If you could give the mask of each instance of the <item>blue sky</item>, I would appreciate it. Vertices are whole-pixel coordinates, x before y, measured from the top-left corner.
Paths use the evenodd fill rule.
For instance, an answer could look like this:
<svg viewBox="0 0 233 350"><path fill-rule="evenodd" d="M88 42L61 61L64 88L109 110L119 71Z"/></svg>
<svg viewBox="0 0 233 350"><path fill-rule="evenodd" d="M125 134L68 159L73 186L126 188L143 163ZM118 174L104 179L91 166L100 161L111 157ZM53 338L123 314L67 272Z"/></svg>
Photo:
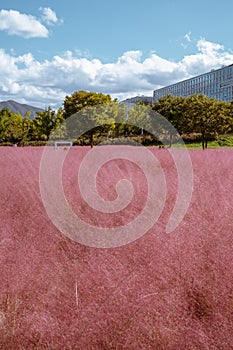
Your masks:
<svg viewBox="0 0 233 350"><path fill-rule="evenodd" d="M50 105L55 108L61 105L66 95L81 89L106 93L121 99L140 94L151 96L154 89L233 62L232 20L233 2L226 0L219 2L194 0L165 0L161 1L151 0L119 0L115 1L97 0L81 1L77 0L41 1L8 1L2 0L0 6L0 100L13 99L17 101L43 107Z"/></svg>

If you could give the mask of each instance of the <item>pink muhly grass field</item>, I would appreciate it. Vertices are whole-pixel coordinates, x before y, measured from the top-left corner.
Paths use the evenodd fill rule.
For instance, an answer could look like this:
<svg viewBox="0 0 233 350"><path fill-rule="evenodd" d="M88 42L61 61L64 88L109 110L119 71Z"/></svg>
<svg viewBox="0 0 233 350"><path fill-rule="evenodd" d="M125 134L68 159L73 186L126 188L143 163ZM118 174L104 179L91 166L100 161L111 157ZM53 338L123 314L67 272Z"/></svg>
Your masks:
<svg viewBox="0 0 233 350"><path fill-rule="evenodd" d="M190 150L194 174L194 187L192 200L185 218L178 228L171 234L165 234L166 224L175 202L177 182L177 175L173 161L166 149L151 148L162 165L166 176L168 192L166 204L159 221L143 237L128 245L113 249L100 249L83 246L63 236L50 220L41 201L39 186L39 169L43 148L17 148L1 147L0 152L0 257L1 274L0 295L0 349L131 349L181 350L220 349L229 350L233 348L233 278L232 274L233 238L233 222L232 218L233 198L233 150ZM109 227L125 224L141 211L145 203L146 186L144 174L131 163L118 160L107 163L98 173L97 188L106 200L113 200L116 195L114 188L116 181L125 176L133 182L135 193L132 201L125 211L108 215L97 213L85 204L77 187L77 167L90 149L85 147L74 147L65 160L63 173L64 191L71 206L78 215L92 224Z"/></svg>

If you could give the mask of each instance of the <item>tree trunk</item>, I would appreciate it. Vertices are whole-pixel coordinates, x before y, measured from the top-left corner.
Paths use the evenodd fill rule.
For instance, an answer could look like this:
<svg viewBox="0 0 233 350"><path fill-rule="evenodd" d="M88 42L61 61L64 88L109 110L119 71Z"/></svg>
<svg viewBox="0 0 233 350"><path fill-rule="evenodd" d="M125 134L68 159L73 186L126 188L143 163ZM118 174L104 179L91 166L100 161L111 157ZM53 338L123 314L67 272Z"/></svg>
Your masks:
<svg viewBox="0 0 233 350"><path fill-rule="evenodd" d="M115 137L118 138L119 136L119 125L116 125L115 130Z"/></svg>
<svg viewBox="0 0 233 350"><path fill-rule="evenodd" d="M202 148L204 151L205 147L204 138L202 138Z"/></svg>
<svg viewBox="0 0 233 350"><path fill-rule="evenodd" d="M93 132L91 132L90 139L91 148L93 148Z"/></svg>
<svg viewBox="0 0 233 350"><path fill-rule="evenodd" d="M206 134L202 133L202 148L204 151L205 147L205 135Z"/></svg>
<svg viewBox="0 0 233 350"><path fill-rule="evenodd" d="M170 132L169 143L169 148L171 148L172 144L172 140L173 136Z"/></svg>

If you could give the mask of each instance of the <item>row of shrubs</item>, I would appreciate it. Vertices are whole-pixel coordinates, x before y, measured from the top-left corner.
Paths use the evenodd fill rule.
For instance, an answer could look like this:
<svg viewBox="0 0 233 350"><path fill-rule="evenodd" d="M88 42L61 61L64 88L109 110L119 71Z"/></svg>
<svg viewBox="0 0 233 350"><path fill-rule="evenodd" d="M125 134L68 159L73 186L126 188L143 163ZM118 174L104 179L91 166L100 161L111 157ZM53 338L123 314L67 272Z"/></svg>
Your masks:
<svg viewBox="0 0 233 350"><path fill-rule="evenodd" d="M153 145L156 146L160 146L162 143L154 138L153 135L136 135L129 137L111 138L107 138L103 136L99 136L98 138L94 138L93 145L106 144L141 144L147 146ZM233 135L227 135L217 138L213 138L208 141L216 141L222 147L233 147ZM44 146L50 143L53 146L53 141L48 142L44 141L22 141L15 146L23 147L30 146ZM188 135L182 135L182 139L186 144L193 143L197 143L201 141L201 135L193 133ZM72 142L74 146L90 146L90 141L89 137L84 136ZM10 142L1 142L0 146L14 146L14 144ZM168 139L164 139L164 144L166 144L170 141ZM175 143L180 142L175 137L173 141Z"/></svg>

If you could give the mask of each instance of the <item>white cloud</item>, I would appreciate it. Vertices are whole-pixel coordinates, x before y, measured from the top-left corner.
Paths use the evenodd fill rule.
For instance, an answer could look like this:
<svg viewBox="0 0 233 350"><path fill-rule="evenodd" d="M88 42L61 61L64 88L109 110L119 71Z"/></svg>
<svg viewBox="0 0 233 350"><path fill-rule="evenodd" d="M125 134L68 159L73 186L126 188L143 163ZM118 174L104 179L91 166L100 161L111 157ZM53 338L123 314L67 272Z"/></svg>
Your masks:
<svg viewBox="0 0 233 350"><path fill-rule="evenodd" d="M185 34L184 37L188 42L191 42L191 32L189 32Z"/></svg>
<svg viewBox="0 0 233 350"><path fill-rule="evenodd" d="M43 8L41 6L39 10L42 12L42 21L44 21L47 25L51 25L57 23L63 23L63 20L59 19L58 19L56 14L51 8L47 7Z"/></svg>
<svg viewBox="0 0 233 350"><path fill-rule="evenodd" d="M86 57L81 57L75 53L68 51L62 55L56 55L52 59L41 62L35 59L31 53L28 53L17 57L13 52L8 54L4 50L0 50L0 100L14 99L20 102L32 103L36 106L57 106L62 104L66 95L78 90L85 90L108 93L115 97L121 99L139 94L147 95L151 96L154 89L215 69L225 65L233 64L233 54L225 49L222 45L210 42L204 39L200 39L197 43L196 48L196 53L185 56L179 61L175 62L165 59L154 53L142 60L142 51L130 51L126 52L114 62L108 63L103 63L98 59L93 59Z"/></svg>
<svg viewBox="0 0 233 350"><path fill-rule="evenodd" d="M187 67L186 70L191 75L195 75L203 73L209 70L218 68L223 65L227 65L232 64L233 60L233 54L225 50L223 46L217 43L210 42L204 39L200 39L197 43L197 47L198 53L184 57L180 63L181 67Z"/></svg>
<svg viewBox="0 0 233 350"><path fill-rule="evenodd" d="M4 10L4 9L0 11L0 30L6 31L10 35L16 35L20 36L24 38L47 37L49 33L47 28L43 25L33 16L21 13L15 10Z"/></svg>
<svg viewBox="0 0 233 350"><path fill-rule="evenodd" d="M205 54L212 55L216 55L217 52L221 50L224 50L224 46L221 45L217 43L213 43L205 40L206 39L200 39L197 44L197 47L199 51Z"/></svg>

